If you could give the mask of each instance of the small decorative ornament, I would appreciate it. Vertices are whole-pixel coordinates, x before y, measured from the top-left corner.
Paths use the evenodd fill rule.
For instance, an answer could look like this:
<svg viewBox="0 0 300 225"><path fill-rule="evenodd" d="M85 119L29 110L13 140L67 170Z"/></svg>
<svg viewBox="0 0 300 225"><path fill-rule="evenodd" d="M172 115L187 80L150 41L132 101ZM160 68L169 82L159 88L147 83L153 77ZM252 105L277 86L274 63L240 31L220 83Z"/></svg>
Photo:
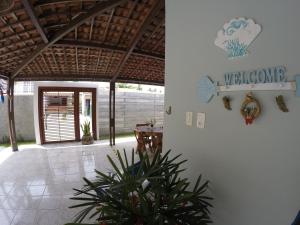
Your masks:
<svg viewBox="0 0 300 225"><path fill-rule="evenodd" d="M165 110L167 111L165 111L167 115L171 115L172 111L172 107L170 106Z"/></svg>
<svg viewBox="0 0 300 225"><path fill-rule="evenodd" d="M0 92L1 102L4 103L4 95L2 89L0 87Z"/></svg>
<svg viewBox="0 0 300 225"><path fill-rule="evenodd" d="M278 95L280 96L276 96L276 102L279 108L282 112L289 112L289 111L285 103L284 99L282 95Z"/></svg>
<svg viewBox="0 0 300 225"><path fill-rule="evenodd" d="M261 26L255 23L252 19L248 19L241 17L239 18L235 18L231 20L227 23L225 23L222 29L218 31L217 36L215 40L215 45L225 50L228 54L228 58L234 58L244 56L248 54L248 50L247 49L249 46L255 39L261 31Z"/></svg>
<svg viewBox="0 0 300 225"><path fill-rule="evenodd" d="M244 117L246 125L249 125L253 123L253 120L259 117L261 113L261 107L259 101L255 98L253 96L251 92L247 94L242 104L240 111L241 115Z"/></svg>
<svg viewBox="0 0 300 225"><path fill-rule="evenodd" d="M4 102L4 85L5 85L3 81L3 80L0 79L0 100L3 104Z"/></svg>
<svg viewBox="0 0 300 225"><path fill-rule="evenodd" d="M230 103L230 99L229 96L225 96L222 98L224 106L227 110L232 110Z"/></svg>

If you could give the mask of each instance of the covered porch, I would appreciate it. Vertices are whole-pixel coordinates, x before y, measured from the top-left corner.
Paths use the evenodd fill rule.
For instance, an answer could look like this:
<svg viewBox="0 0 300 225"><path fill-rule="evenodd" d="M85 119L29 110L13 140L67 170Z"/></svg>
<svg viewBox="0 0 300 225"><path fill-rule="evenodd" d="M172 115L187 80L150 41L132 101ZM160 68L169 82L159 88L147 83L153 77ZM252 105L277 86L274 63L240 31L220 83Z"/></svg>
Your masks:
<svg viewBox="0 0 300 225"><path fill-rule="evenodd" d="M9 134L12 150L17 152L18 148L14 104L14 85L16 81L96 81L94 82L105 81L110 83L109 98L109 124L110 146L115 145L115 136L116 132L115 119L116 112L115 107L115 90L116 82L164 85L164 24L165 18L164 7L164 1L154 0L144 2L123 0L105 1L40 1L34 2L26 0L22 1L11 1L12 7L1 15L3 52L1 58L0 73L2 81L1 86L2 93L7 95ZM94 139L98 138L99 131L93 123L93 131ZM80 140L79 127L76 131L76 140Z"/></svg>

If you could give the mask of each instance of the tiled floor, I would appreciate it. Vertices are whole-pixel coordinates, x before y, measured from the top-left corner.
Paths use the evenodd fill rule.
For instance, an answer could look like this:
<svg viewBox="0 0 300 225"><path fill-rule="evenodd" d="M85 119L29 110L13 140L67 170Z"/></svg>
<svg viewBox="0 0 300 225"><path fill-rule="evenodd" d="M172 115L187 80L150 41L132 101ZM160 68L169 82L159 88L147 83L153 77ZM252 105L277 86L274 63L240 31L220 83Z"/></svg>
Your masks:
<svg viewBox="0 0 300 225"><path fill-rule="evenodd" d="M74 187L80 188L82 185L82 177L95 178L94 168L106 172L112 170L107 160L106 155L110 155L115 157L114 153L107 142L98 142L94 145L90 146L83 146L77 143L60 144L39 146L35 145L31 146L22 147L19 152L13 153L8 149L0 150L0 225L63 225L64 223L71 222L74 215L78 210L70 209L67 207L73 204L69 198L72 196ZM127 152L131 152L133 147L135 147L135 140L131 138L117 140L116 149L121 149L125 148Z"/></svg>

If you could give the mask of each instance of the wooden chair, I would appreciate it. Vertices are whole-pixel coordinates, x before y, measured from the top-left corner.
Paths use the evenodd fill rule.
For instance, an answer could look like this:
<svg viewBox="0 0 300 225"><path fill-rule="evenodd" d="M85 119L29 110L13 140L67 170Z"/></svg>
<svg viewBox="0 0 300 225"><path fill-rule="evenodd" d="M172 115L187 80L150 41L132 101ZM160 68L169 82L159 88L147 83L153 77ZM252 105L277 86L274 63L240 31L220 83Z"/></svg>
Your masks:
<svg viewBox="0 0 300 225"><path fill-rule="evenodd" d="M137 142L136 152L140 152L142 153L146 151L147 150L147 146L150 147L151 143L151 141L149 137L150 136L145 135L145 133L143 132L139 132L141 131L134 130L134 132Z"/></svg>
<svg viewBox="0 0 300 225"><path fill-rule="evenodd" d="M162 139L163 135L162 134L158 134L154 136L152 136L152 143L151 150L152 152L156 152L157 151L162 152Z"/></svg>
<svg viewBox="0 0 300 225"><path fill-rule="evenodd" d="M136 124L136 128L148 126L151 124L148 123L139 123L141 124ZM143 140L148 143L150 138L150 137L144 134L143 135L144 137L142 138L146 140Z"/></svg>

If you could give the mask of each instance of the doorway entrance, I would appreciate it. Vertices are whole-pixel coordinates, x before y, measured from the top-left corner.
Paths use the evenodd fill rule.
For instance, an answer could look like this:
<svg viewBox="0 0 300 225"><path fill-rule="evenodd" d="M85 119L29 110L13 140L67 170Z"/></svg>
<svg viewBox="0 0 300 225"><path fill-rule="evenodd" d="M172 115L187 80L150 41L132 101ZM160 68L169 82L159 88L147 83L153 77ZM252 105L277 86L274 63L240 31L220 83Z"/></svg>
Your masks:
<svg viewBox="0 0 300 225"><path fill-rule="evenodd" d="M96 124L96 88L84 88L62 87L39 87L38 105L39 109L39 116L40 136L42 144L49 143L53 143L69 141L80 141L82 136L81 125L86 122L90 122L91 126L91 132L95 140L97 139Z"/></svg>

